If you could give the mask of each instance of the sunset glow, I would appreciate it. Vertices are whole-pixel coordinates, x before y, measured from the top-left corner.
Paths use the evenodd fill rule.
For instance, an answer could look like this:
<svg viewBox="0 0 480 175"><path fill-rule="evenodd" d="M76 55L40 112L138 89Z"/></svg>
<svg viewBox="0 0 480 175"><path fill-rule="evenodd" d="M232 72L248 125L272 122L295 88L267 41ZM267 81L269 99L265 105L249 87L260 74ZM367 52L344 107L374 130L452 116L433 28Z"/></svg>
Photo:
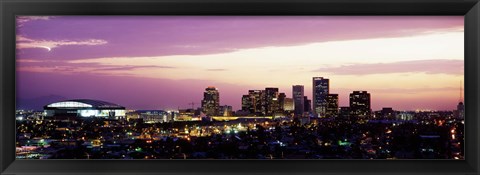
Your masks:
<svg viewBox="0 0 480 175"><path fill-rule="evenodd" d="M330 79L330 92L339 94L339 106L348 106L348 94L356 90L366 90L372 94L372 109L377 110L383 107L391 107L397 110L431 109L436 110L453 110L459 101L461 84L464 80L464 45L463 16L453 17L312 17L126 17L60 16L56 17L19 17L17 29L17 101L19 106L31 99L54 95L71 99L80 98L92 98L115 102L133 109L173 109L188 107L191 102L199 103L207 85L219 88L221 105L232 105L236 111L240 108L242 95L253 89L263 89L267 87L277 87L288 96L292 96L292 85L305 85L305 95L312 99L312 77L326 77Z"/></svg>

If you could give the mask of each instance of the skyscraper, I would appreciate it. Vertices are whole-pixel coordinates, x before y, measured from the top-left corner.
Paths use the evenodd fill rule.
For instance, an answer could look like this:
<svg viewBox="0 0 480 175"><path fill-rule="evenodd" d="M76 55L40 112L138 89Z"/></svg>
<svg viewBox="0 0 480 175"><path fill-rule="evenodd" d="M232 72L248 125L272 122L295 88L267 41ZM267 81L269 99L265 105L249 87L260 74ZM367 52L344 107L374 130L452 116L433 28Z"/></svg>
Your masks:
<svg viewBox="0 0 480 175"><path fill-rule="evenodd" d="M284 111L294 111L294 100L291 98L285 98L284 102L284 106L283 107Z"/></svg>
<svg viewBox="0 0 480 175"><path fill-rule="evenodd" d="M338 94L328 94L326 100L327 98L327 102L326 115L328 117L337 117L338 115L339 105L338 98Z"/></svg>
<svg viewBox="0 0 480 175"><path fill-rule="evenodd" d="M214 87L208 87L205 89L204 96L204 97L201 103L202 105L202 110L206 115L210 116L214 115L218 115L219 111L219 103L220 105L219 98L219 91Z"/></svg>
<svg viewBox="0 0 480 175"><path fill-rule="evenodd" d="M243 95L242 98L242 110L248 111L251 114L260 115L264 115L266 114L265 105L265 91L263 90L249 90L248 95Z"/></svg>
<svg viewBox="0 0 480 175"><path fill-rule="evenodd" d="M339 117L345 119L349 119L350 117L350 112L351 114L350 109L350 107L340 107L339 112L338 118Z"/></svg>
<svg viewBox="0 0 480 175"><path fill-rule="evenodd" d="M465 115L464 107L465 107L463 103L464 102L459 102L457 106L457 108L458 118L463 119Z"/></svg>
<svg viewBox="0 0 480 175"><path fill-rule="evenodd" d="M304 96L304 112L311 112L311 100L309 100L307 96Z"/></svg>
<svg viewBox="0 0 480 175"><path fill-rule="evenodd" d="M457 119L458 118L464 119L465 113L465 109L464 111L465 106L463 102L463 91L462 80L460 83L460 89L459 94L460 94L459 98L459 102L457 106L456 115Z"/></svg>
<svg viewBox="0 0 480 175"><path fill-rule="evenodd" d="M326 115L327 107L327 96L329 93L329 79L321 77L313 77L313 85L312 89L313 97L312 101L313 105L313 111L315 115L319 117L323 117Z"/></svg>
<svg viewBox="0 0 480 175"><path fill-rule="evenodd" d="M279 105L279 109L280 111L284 111L284 110L286 95L285 93L279 93L279 97L278 99Z"/></svg>
<svg viewBox="0 0 480 175"><path fill-rule="evenodd" d="M352 116L361 117L369 117L371 114L371 104L370 93L369 93L366 91L352 91L354 92L350 94L350 111Z"/></svg>
<svg viewBox="0 0 480 175"><path fill-rule="evenodd" d="M304 102L304 86L302 85L293 85L292 90L292 94L294 102L294 111L295 115L302 115L304 112L304 107L305 109Z"/></svg>
<svg viewBox="0 0 480 175"><path fill-rule="evenodd" d="M253 111L253 107L252 100L250 97L250 95L243 95L242 98L242 110L245 111L249 111L249 112Z"/></svg>
<svg viewBox="0 0 480 175"><path fill-rule="evenodd" d="M232 106L226 105L222 105L224 106L220 106L219 109L219 115L222 116L232 116L233 112L233 110Z"/></svg>
<svg viewBox="0 0 480 175"><path fill-rule="evenodd" d="M279 100L278 102L279 94L279 89L277 88L268 87L270 88L265 88L265 109L266 115L273 115L274 113L279 111Z"/></svg>

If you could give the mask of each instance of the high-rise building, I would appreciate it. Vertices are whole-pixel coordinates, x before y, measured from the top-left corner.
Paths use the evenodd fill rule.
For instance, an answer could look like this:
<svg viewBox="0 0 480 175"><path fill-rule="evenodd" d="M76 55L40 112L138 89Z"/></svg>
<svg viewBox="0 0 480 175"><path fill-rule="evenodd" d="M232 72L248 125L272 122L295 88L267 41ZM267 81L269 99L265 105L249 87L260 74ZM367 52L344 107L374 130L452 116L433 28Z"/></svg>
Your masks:
<svg viewBox="0 0 480 175"><path fill-rule="evenodd" d="M276 112L280 111L279 108L280 105L279 104L278 97L279 99L279 90L280 89L276 88L269 87L265 89L265 110L266 115L272 115Z"/></svg>
<svg viewBox="0 0 480 175"><path fill-rule="evenodd" d="M242 98L242 111L246 111L250 112L253 111L253 107L252 100L250 97L250 95L243 95Z"/></svg>
<svg viewBox="0 0 480 175"><path fill-rule="evenodd" d="M371 102L370 93L369 93L366 91L352 91L354 92L350 94L350 111L352 116L361 117L369 117L371 114Z"/></svg>
<svg viewBox="0 0 480 175"><path fill-rule="evenodd" d="M294 100L291 98L285 98L283 107L284 111L294 111Z"/></svg>
<svg viewBox="0 0 480 175"><path fill-rule="evenodd" d="M311 112L311 100L309 100L307 96L304 96L304 112Z"/></svg>
<svg viewBox="0 0 480 175"><path fill-rule="evenodd" d="M293 85L292 90L292 94L294 102L294 110L296 115L302 115L304 112L304 107L305 109L304 102L304 86L302 85Z"/></svg>
<svg viewBox="0 0 480 175"><path fill-rule="evenodd" d="M220 106L219 109L219 115L222 116L232 116L233 112L233 110L232 106L226 105L222 105L224 106Z"/></svg>
<svg viewBox="0 0 480 175"><path fill-rule="evenodd" d="M209 116L218 115L219 111L220 102L219 91L214 87L208 87L205 89L204 96L204 97L201 103L202 105L202 110L205 114Z"/></svg>
<svg viewBox="0 0 480 175"><path fill-rule="evenodd" d="M463 102L459 102L457 106L457 108L458 118L463 119L465 115L464 106Z"/></svg>
<svg viewBox="0 0 480 175"><path fill-rule="evenodd" d="M341 118L345 119L349 119L350 117L350 107L340 107L339 114L338 116Z"/></svg>
<svg viewBox="0 0 480 175"><path fill-rule="evenodd" d="M459 100L459 102L457 106L456 115L457 118L464 119L465 113L464 109L465 107L463 101L464 101L463 98L464 93L463 95L462 80L460 83Z"/></svg>
<svg viewBox="0 0 480 175"><path fill-rule="evenodd" d="M319 117L323 117L326 115L327 107L327 96L329 93L329 79L321 77L313 77L313 85L312 89L313 97L312 101L313 105L313 111L315 115Z"/></svg>
<svg viewBox="0 0 480 175"><path fill-rule="evenodd" d="M249 90L248 95L243 95L242 98L242 110L247 111L251 114L260 115L264 115L266 114L265 107L265 91L263 90Z"/></svg>
<svg viewBox="0 0 480 175"><path fill-rule="evenodd" d="M327 103L326 116L329 117L337 117L338 115L338 106L339 108L338 94L328 94L326 100L327 98Z"/></svg>
<svg viewBox="0 0 480 175"><path fill-rule="evenodd" d="M279 109L280 111L284 111L284 110L286 95L285 93L279 93L278 101L279 103Z"/></svg>
<svg viewBox="0 0 480 175"><path fill-rule="evenodd" d="M284 110L286 96L285 93L279 93L279 88L268 87L263 90L249 90L247 95L242 95L242 111L247 112L251 114L259 116L264 115L274 115L277 113L282 113Z"/></svg>

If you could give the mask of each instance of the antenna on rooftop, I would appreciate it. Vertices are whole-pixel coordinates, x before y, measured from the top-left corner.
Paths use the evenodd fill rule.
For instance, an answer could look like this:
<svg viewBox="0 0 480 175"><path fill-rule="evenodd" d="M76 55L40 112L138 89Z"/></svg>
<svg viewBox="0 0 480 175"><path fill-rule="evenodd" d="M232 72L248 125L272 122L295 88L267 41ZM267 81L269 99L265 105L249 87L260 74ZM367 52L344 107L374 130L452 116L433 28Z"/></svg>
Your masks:
<svg viewBox="0 0 480 175"><path fill-rule="evenodd" d="M462 81L460 81L460 89L459 94L460 92L459 97L459 102L463 102L463 90Z"/></svg>

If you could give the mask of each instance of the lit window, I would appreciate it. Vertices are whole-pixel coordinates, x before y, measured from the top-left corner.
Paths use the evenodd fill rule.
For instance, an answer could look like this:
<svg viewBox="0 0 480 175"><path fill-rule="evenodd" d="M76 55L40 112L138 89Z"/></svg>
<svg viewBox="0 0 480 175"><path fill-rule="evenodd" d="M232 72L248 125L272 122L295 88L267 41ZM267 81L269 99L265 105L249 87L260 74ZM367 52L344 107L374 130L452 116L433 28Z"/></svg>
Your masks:
<svg viewBox="0 0 480 175"><path fill-rule="evenodd" d="M61 102L53 103L49 105L48 106L48 107L65 108L79 108L83 107L88 108L86 107L91 107L93 106L88 104L77 102L70 102L66 101L68 102Z"/></svg>

